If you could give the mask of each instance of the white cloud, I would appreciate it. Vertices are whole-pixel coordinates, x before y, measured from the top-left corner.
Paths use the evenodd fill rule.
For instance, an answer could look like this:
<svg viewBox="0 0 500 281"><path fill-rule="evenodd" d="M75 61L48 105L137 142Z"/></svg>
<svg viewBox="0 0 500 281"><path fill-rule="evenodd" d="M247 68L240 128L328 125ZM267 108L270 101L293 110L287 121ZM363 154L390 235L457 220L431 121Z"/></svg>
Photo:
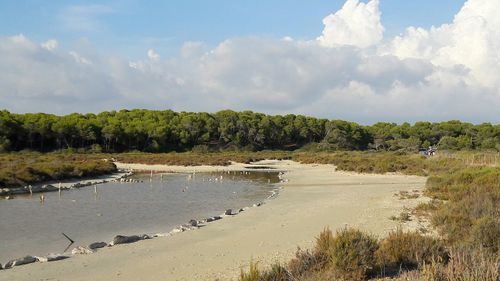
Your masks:
<svg viewBox="0 0 500 281"><path fill-rule="evenodd" d="M460 64L471 72L467 77L469 83L476 83L481 86L496 88L500 87L500 80L497 75L500 71L500 29L500 19L498 15L500 8L500 1L490 0L468 0L451 23L425 30L421 28L409 27L404 35L396 37L385 52L391 53L401 58L417 58L427 60L437 66L446 67L455 67Z"/></svg>
<svg viewBox="0 0 500 281"><path fill-rule="evenodd" d="M160 55L153 50L154 49L149 49L147 53L148 58L153 61L158 61L160 59Z"/></svg>
<svg viewBox="0 0 500 281"><path fill-rule="evenodd" d="M76 62L81 64L85 64L89 65L93 63L88 59L84 57L75 51L71 51L68 53L75 61Z"/></svg>
<svg viewBox="0 0 500 281"><path fill-rule="evenodd" d="M56 40L52 39L41 44L41 46L47 50L52 51L58 48L58 42Z"/></svg>
<svg viewBox="0 0 500 281"><path fill-rule="evenodd" d="M320 44L327 47L333 47L345 45L349 45L363 48L371 46L376 44L382 40L384 29L381 23L381 14L379 8L379 0L372 0L367 3L359 2L359 0L347 0L343 7L339 11L324 18L323 21L325 27L321 36L317 38Z"/></svg>
<svg viewBox="0 0 500 281"><path fill-rule="evenodd" d="M384 120L399 121L461 119L476 122L487 121L500 123L500 102L499 53L500 23L492 11L500 11L498 0L469 0L451 23L428 29L411 27L402 35L382 42L377 34L362 42L344 37L335 37L334 33L349 30L358 37L363 37L367 22L380 24L378 1L373 0L366 4L351 0L335 16L339 17L347 28L328 29L328 36L318 40L304 41L292 39L238 38L227 39L211 50L201 43L188 41L180 51L180 57L162 59L152 48L143 59L130 62L125 58L94 55L81 48L77 52L48 47L46 43L38 44L22 35L0 38L0 105L14 111L46 111L60 113L79 111L98 111L123 108L148 108L202 111L215 111L227 108L272 113L300 113L324 117L346 119L368 123ZM321 40L329 40L335 44L326 44ZM382 33L382 27L375 28Z"/></svg>

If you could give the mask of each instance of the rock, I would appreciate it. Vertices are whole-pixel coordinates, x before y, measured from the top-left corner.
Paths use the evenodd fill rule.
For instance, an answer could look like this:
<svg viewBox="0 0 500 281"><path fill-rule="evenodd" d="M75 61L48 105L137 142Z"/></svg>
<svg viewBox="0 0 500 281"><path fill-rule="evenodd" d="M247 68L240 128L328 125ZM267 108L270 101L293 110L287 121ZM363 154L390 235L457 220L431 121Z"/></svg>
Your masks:
<svg viewBox="0 0 500 281"><path fill-rule="evenodd" d="M132 243L144 239L139 236L135 235L129 236L116 235L118 236L115 236L112 242L112 245L123 244Z"/></svg>
<svg viewBox="0 0 500 281"><path fill-rule="evenodd" d="M170 233L170 234L174 234L178 233L183 232L183 229L181 228L174 228Z"/></svg>
<svg viewBox="0 0 500 281"><path fill-rule="evenodd" d="M198 227L198 221L193 219L189 221L189 225L190 225L194 227Z"/></svg>
<svg viewBox="0 0 500 281"><path fill-rule="evenodd" d="M36 262L38 260L33 256L25 256L25 257L9 261L8 263L4 265L4 268L11 268L15 266L18 266Z"/></svg>
<svg viewBox="0 0 500 281"><path fill-rule="evenodd" d="M227 215L232 215L232 209L227 209L224 214Z"/></svg>
<svg viewBox="0 0 500 281"><path fill-rule="evenodd" d="M43 262L48 262L48 258L47 257L43 257L35 256L35 258L36 258L38 262L45 263Z"/></svg>
<svg viewBox="0 0 500 281"><path fill-rule="evenodd" d="M87 254L91 254L95 252L93 250L86 247L80 246L78 246L74 248L71 253L73 254L71 255Z"/></svg>
<svg viewBox="0 0 500 281"><path fill-rule="evenodd" d="M158 234L154 234L153 237L166 237L171 236L171 233L156 233Z"/></svg>
<svg viewBox="0 0 500 281"><path fill-rule="evenodd" d="M51 254L46 257L48 262L57 261L69 258L68 256L56 254Z"/></svg>
<svg viewBox="0 0 500 281"><path fill-rule="evenodd" d="M36 259L40 262L48 262L57 261L69 258L68 256L57 254L49 254L48 256L44 257L36 257Z"/></svg>
<svg viewBox="0 0 500 281"><path fill-rule="evenodd" d="M106 247L107 245L107 243L105 242L93 242L95 243L91 243L88 247L89 249L94 250L100 248Z"/></svg>
<svg viewBox="0 0 500 281"><path fill-rule="evenodd" d="M222 219L222 217L220 216L214 216L213 219L214 221Z"/></svg>
<svg viewBox="0 0 500 281"><path fill-rule="evenodd" d="M41 192L56 191L58 190L58 188L52 185L48 184L49 185L42 185L41 190ZM35 192L34 189L33 192Z"/></svg>
<svg viewBox="0 0 500 281"><path fill-rule="evenodd" d="M47 257L43 257L35 256L38 262L45 263L43 262L48 262L48 258Z"/></svg>

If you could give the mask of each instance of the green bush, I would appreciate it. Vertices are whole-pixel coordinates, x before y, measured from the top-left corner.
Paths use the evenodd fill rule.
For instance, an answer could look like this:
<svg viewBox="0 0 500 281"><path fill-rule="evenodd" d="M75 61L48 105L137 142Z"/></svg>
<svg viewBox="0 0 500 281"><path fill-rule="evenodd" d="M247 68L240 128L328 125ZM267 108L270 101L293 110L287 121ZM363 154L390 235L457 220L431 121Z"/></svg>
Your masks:
<svg viewBox="0 0 500 281"><path fill-rule="evenodd" d="M488 216L480 219L475 223L472 229L471 234L472 243L481 247L485 248L493 253L498 253L500 246L500 220L498 216L496 218Z"/></svg>
<svg viewBox="0 0 500 281"><path fill-rule="evenodd" d="M337 232L330 249L331 261L333 268L344 278L355 280L363 280L374 269L375 263L375 252L378 247L377 240L373 237L358 230L345 228Z"/></svg>

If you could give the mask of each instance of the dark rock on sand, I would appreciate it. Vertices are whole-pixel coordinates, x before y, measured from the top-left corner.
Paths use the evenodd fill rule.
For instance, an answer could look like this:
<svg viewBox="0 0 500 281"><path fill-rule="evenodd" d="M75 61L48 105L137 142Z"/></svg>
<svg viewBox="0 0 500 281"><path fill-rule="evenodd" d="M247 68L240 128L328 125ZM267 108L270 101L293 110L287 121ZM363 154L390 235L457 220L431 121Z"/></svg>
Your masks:
<svg viewBox="0 0 500 281"><path fill-rule="evenodd" d="M194 227L198 227L198 221L193 219L189 221L189 225Z"/></svg>
<svg viewBox="0 0 500 281"><path fill-rule="evenodd" d="M210 217L206 219L206 222L211 222L222 219L222 217L220 216L213 216L215 217Z"/></svg>
<svg viewBox="0 0 500 281"><path fill-rule="evenodd" d="M47 256L47 261L49 262L63 260L69 258L68 256L56 254L52 254Z"/></svg>
<svg viewBox="0 0 500 281"><path fill-rule="evenodd" d="M124 244L136 242L143 239L142 237L136 235L128 236L116 235L113 240L113 245L122 244Z"/></svg>
<svg viewBox="0 0 500 281"><path fill-rule="evenodd" d="M227 215L232 215L232 209L227 209L224 214Z"/></svg>
<svg viewBox="0 0 500 281"><path fill-rule="evenodd" d="M48 262L57 261L69 258L70 257L58 254L51 254L45 257L36 257L39 262Z"/></svg>
<svg viewBox="0 0 500 281"><path fill-rule="evenodd" d="M92 250L105 247L107 246L107 243L105 242L96 242L92 243L87 247Z"/></svg>
<svg viewBox="0 0 500 281"><path fill-rule="evenodd" d="M15 266L18 266L36 262L37 260L35 257L31 256L25 256L25 257L9 261L8 263L4 265L4 268L11 268Z"/></svg>

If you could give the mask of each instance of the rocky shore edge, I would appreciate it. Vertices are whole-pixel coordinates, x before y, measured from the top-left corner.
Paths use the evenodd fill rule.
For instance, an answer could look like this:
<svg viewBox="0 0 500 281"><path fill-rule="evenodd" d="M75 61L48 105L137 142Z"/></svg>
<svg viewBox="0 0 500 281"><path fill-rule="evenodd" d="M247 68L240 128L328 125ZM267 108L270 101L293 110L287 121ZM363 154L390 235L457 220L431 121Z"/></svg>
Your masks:
<svg viewBox="0 0 500 281"><path fill-rule="evenodd" d="M138 182L137 180L129 178L131 176L135 173L131 171L122 170L115 173L106 176L102 176L98 178L78 180L71 181L67 182L39 184L31 185L27 185L22 187L10 188L0 188L0 196L7 200L14 198L10 196L17 195L50 192L62 191L72 189L76 189L109 182L127 182L129 183Z"/></svg>

